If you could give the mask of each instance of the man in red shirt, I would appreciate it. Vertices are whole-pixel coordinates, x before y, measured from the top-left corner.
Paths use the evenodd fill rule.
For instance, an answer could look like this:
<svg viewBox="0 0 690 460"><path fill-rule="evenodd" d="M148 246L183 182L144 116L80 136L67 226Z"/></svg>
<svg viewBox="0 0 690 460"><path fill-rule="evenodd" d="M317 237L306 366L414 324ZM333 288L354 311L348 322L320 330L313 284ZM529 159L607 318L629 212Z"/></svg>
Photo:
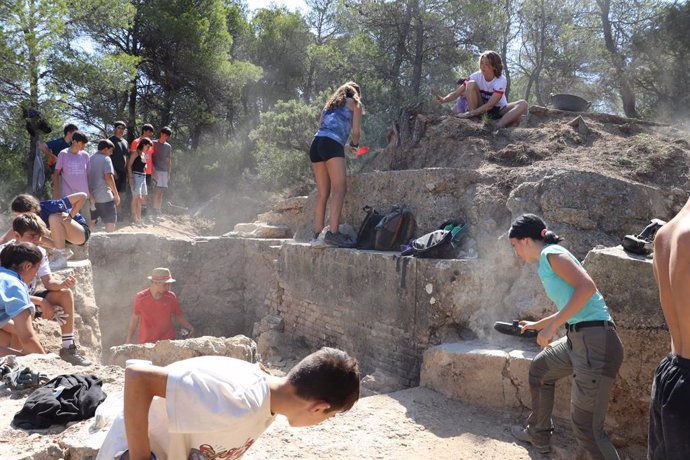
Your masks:
<svg viewBox="0 0 690 460"><path fill-rule="evenodd" d="M155 268L148 278L151 282L151 286L147 289L141 291L135 296L133 312L128 329L126 343L131 343L138 326L139 330L137 343L154 343L160 340L175 339L177 335L173 319L187 331L186 337L191 337L195 329L187 320L181 310L175 294L169 290L174 281L168 268Z"/></svg>

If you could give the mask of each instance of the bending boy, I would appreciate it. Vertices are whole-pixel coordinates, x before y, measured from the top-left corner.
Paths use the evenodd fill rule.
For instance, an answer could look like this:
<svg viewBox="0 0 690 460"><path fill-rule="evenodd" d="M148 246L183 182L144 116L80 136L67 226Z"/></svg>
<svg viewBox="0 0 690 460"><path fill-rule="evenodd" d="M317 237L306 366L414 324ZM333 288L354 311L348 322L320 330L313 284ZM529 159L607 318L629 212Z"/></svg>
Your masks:
<svg viewBox="0 0 690 460"><path fill-rule="evenodd" d="M343 351L331 348L323 348L301 360L285 377L278 377L265 373L258 365L228 357L206 356L180 361L164 367L150 366L131 366L125 370L124 423L120 416L116 419L99 452L97 460L111 460L119 457L128 447L130 460L150 460L152 452L159 459L216 458L239 459L274 420L276 414L284 415L292 426L308 426L317 424L339 413L349 410L359 398L359 372L357 362Z"/></svg>

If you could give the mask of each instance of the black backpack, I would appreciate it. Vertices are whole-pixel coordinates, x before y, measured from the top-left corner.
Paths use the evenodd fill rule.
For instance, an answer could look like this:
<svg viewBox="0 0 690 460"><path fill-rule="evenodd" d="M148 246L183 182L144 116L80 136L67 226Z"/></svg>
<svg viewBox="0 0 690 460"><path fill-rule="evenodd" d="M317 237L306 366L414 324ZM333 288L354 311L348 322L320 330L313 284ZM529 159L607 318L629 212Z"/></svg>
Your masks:
<svg viewBox="0 0 690 460"><path fill-rule="evenodd" d="M416 230L416 221L411 211L405 207L398 205L394 205L389 213L382 218L376 226L376 233L374 249L385 251L400 251L401 245L406 244L412 239Z"/></svg>
<svg viewBox="0 0 690 460"><path fill-rule="evenodd" d="M440 225L440 229L426 234L416 239L411 242L411 254L416 257L423 258L440 258L444 259L455 258L459 241L466 230L466 226L463 222L449 220Z"/></svg>
<svg viewBox="0 0 690 460"><path fill-rule="evenodd" d="M370 206L367 205L362 208L366 214L358 232L357 239L357 243L356 247L359 249L374 249L376 234L376 225L385 217Z"/></svg>

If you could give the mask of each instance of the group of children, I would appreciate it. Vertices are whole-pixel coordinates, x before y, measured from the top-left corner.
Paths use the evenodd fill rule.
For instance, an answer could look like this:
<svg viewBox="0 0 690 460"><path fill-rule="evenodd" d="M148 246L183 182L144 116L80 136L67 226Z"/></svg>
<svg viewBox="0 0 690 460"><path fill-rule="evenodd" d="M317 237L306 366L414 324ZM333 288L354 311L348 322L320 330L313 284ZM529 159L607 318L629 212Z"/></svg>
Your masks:
<svg viewBox="0 0 690 460"><path fill-rule="evenodd" d="M83 246L89 238L90 232L85 220L78 211L86 201L86 193L76 193L62 199L39 202L31 195L19 195L12 202L12 210L16 215L9 230L1 237L0 254L1 263L0 276L0 355L38 353L46 353L37 337L32 322L34 318L41 317L57 321L61 330L62 344L59 357L72 364L86 366L92 364L79 351L74 341L74 300L72 290L78 280L73 276L57 277L51 272L65 266L72 251L65 248L66 242ZM56 255L51 263L45 250L42 246L51 247Z"/></svg>
<svg viewBox="0 0 690 460"><path fill-rule="evenodd" d="M358 362L340 350L324 348L306 357L284 377L271 376L258 365L223 357L208 356L182 361L165 367L136 365L126 368L123 417L116 419L99 453L98 459L201 458L239 459L279 414L285 415L292 426L314 425L351 408L360 395ZM616 377L623 360L623 348L612 317L601 294L576 257L558 243L562 240L537 216L525 213L513 222L508 237L518 259L537 262L540 281L559 311L538 321L521 321L522 330L538 330L537 343L544 348L532 361L528 375L533 409L525 425L514 426L511 431L518 440L533 444L542 453L550 452L555 382L572 374L571 414L576 440L592 459L619 459L618 453L604 431L604 420ZM71 277L56 281L45 267L45 254L35 244L41 241L44 225L51 229L52 242L59 251L65 240L82 245L88 238L88 227L76 218L87 194L78 191L54 205L21 195L13 203L13 211L20 214L13 223L14 242L1 250L0 289L3 298L0 307L0 345L4 353L16 345L25 353L44 352L30 324L37 304L45 317L60 317L67 358L76 354L71 340L73 308L70 289L76 281ZM655 375L650 414L649 459L683 458L690 449L690 350L690 289L686 281L690 268L690 200L682 211L658 232L654 267L661 294L662 307L672 336L672 354L662 360ZM351 133L350 148L358 148L362 113L361 90L353 81L338 88L327 103L309 153L317 184L315 238L324 226L327 200L331 198L331 214L325 242L346 248L353 244L337 232L345 190L344 147ZM527 109L526 101L506 102L501 60L495 52L486 52L480 58L480 68L446 97L435 96L438 104L463 97L467 103L457 116L468 118L486 114L504 126L518 123ZM145 196L150 140L145 135L136 141L136 153L127 160L127 174L135 196ZM168 270L160 268L151 273L152 288L137 295L138 304L127 334L131 341L144 304L171 298L166 294L173 279ZM46 288L30 297L25 285L39 276ZM71 153L80 151L82 137L74 132ZM155 180L165 183L168 175L154 165ZM57 157L56 171L63 170L68 161ZM565 328L566 336L551 342L559 328ZM140 341L152 325L140 324ZM174 301L167 314L182 315ZM133 217L140 218L140 208L132 200Z"/></svg>
<svg viewBox="0 0 690 460"><path fill-rule="evenodd" d="M133 141L130 147L124 137L126 127L124 122L118 120L114 125L114 135L109 139L99 140L96 153L90 155L84 150L89 138L73 124L66 125L63 131L64 136L46 143L39 144L39 150L47 156L49 169L52 173L53 183L53 197L56 199L78 193L85 193L90 201L89 212L89 226L93 229L100 218L108 232L114 231L118 217L118 209L125 194L129 199L132 222L139 225L142 221L142 206L146 201L149 189L155 184L153 194L152 217L160 217L163 195L167 188L172 166L172 148L167 141L172 133L169 127L161 128L158 139L151 141L155 130L151 124L143 124L141 136Z"/></svg>

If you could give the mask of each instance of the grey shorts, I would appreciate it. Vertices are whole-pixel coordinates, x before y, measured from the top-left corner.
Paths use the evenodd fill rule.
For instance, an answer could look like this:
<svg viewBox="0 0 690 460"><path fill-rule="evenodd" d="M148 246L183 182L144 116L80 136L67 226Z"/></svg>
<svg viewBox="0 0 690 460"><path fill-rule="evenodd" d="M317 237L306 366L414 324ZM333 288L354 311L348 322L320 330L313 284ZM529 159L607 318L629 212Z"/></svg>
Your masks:
<svg viewBox="0 0 690 460"><path fill-rule="evenodd" d="M155 170L156 175L156 179L154 181L155 186L159 188L168 188L169 172L167 171L163 171Z"/></svg>
<svg viewBox="0 0 690 460"><path fill-rule="evenodd" d="M132 187L132 194L134 195L147 196L146 175L134 173L133 178L134 183Z"/></svg>

